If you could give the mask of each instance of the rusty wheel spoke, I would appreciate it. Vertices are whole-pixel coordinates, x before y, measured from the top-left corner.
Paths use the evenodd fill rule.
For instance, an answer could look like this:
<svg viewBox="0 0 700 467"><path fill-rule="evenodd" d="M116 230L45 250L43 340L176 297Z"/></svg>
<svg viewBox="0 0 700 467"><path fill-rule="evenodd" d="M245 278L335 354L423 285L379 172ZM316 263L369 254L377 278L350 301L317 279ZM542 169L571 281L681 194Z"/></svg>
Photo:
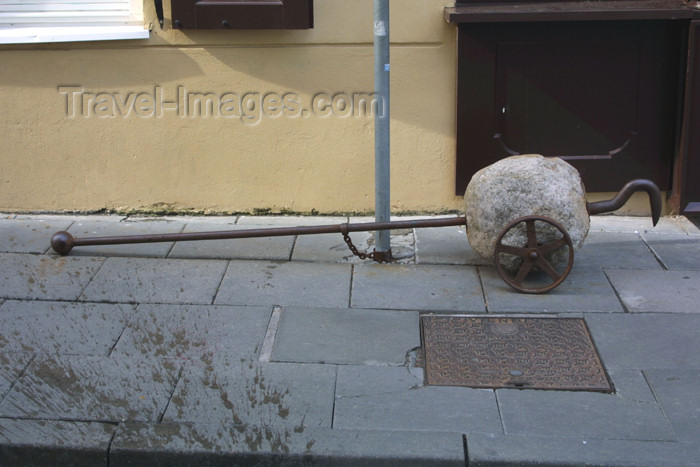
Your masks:
<svg viewBox="0 0 700 467"><path fill-rule="evenodd" d="M535 219L528 219L526 222L527 230L528 246L532 248L538 246L538 243L536 235L535 223Z"/></svg>
<svg viewBox="0 0 700 467"><path fill-rule="evenodd" d="M513 282L519 285L521 285L534 265L534 262L526 259L523 263L518 271L516 276L513 278Z"/></svg>
<svg viewBox="0 0 700 467"><path fill-rule="evenodd" d="M558 281L562 276L554 268L544 257L540 256L537 260L536 263L554 282Z"/></svg>
<svg viewBox="0 0 700 467"><path fill-rule="evenodd" d="M558 249L568 245L566 238L561 238L540 247L539 248L542 255L546 255Z"/></svg>

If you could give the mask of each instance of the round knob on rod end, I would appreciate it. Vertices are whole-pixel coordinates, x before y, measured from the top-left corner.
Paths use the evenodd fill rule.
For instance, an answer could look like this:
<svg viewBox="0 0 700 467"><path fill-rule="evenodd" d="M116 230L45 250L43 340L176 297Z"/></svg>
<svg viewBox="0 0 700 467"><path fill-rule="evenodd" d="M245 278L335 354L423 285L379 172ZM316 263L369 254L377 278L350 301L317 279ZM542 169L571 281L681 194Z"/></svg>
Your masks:
<svg viewBox="0 0 700 467"><path fill-rule="evenodd" d="M53 250L57 253L61 255L65 255L69 253L72 249L74 245L74 237L69 233L65 231L61 231L54 234L51 239L51 246Z"/></svg>

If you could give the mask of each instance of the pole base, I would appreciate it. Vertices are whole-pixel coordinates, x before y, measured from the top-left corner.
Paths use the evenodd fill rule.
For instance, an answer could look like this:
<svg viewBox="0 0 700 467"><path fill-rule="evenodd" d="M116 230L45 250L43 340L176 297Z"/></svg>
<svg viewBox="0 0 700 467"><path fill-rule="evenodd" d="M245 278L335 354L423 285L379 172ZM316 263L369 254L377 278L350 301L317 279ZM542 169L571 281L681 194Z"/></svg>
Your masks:
<svg viewBox="0 0 700 467"><path fill-rule="evenodd" d="M393 257L391 249L389 249L386 251L377 251L376 248L373 252L372 257L373 260L379 263L391 262L393 261Z"/></svg>

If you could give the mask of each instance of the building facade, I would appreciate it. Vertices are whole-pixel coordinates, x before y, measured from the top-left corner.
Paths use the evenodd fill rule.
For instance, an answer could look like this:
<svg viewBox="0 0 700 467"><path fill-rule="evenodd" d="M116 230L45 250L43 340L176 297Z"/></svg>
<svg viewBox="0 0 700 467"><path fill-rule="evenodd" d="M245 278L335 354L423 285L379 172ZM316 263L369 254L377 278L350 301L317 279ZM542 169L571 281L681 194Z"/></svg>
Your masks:
<svg viewBox="0 0 700 467"><path fill-rule="evenodd" d="M171 0L161 2L121 0L127 20L112 17L98 21L99 14L46 28L45 19L21 19L20 29L8 1L0 3L0 91L0 211L44 212L117 210L127 212L291 212L308 213L371 212L374 207L374 115L384 109L373 85L373 0L317 0L313 2L312 26L291 29L263 22L250 25L251 30L229 18L204 29L174 16ZM454 0L395 0L391 2L391 204L393 212L444 212L462 209L460 190L469 181L457 181L459 26L446 20L445 8L454 6ZM222 14L207 11L198 21L218 21ZM485 89L460 90L478 97ZM638 208L646 213L643 197Z"/></svg>

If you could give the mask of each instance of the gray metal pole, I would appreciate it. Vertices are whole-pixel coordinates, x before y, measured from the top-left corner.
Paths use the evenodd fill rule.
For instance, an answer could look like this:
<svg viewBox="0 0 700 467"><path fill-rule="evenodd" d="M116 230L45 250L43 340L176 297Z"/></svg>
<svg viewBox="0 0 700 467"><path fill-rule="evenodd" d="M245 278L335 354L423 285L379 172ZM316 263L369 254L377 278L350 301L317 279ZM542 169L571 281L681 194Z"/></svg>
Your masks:
<svg viewBox="0 0 700 467"><path fill-rule="evenodd" d="M390 220L390 49L389 18L389 0L374 0L374 43L375 65L374 73L375 91L379 97L379 103L375 117L375 222L385 222ZM375 249L379 252L387 252L390 258L391 252L389 231L376 231L375 236Z"/></svg>

